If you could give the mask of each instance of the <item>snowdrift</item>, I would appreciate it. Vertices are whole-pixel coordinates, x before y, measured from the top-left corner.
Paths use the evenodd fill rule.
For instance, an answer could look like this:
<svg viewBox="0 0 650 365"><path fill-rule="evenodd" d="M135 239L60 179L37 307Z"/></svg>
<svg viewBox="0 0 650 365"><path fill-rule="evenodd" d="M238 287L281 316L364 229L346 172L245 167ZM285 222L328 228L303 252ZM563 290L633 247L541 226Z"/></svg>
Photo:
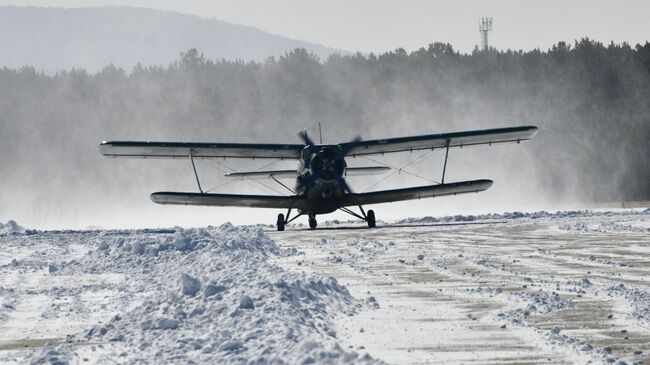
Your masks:
<svg viewBox="0 0 650 365"><path fill-rule="evenodd" d="M0 235L14 234L17 233L24 233L25 229L19 225L13 220L10 220L5 224L0 223Z"/></svg>
<svg viewBox="0 0 650 365"><path fill-rule="evenodd" d="M10 265L23 273L35 272L63 283L42 292L53 297L51 307L42 316L64 321L87 321L74 336L59 334L61 343L49 343L30 352L27 359L33 363L75 363L83 361L117 363L167 363L262 364L373 364L381 361L341 348L332 322L338 316L353 315L366 304L356 300L333 278L289 272L269 263L268 257L292 255L296 252L279 248L260 228L238 227L227 224L218 227L167 230L42 232L19 239L15 236L4 244L32 245L47 253L47 262L29 258L13 261ZM97 312L105 311L105 320L97 319ZM91 298L100 295L94 304ZM98 278L115 278L107 281Z"/></svg>

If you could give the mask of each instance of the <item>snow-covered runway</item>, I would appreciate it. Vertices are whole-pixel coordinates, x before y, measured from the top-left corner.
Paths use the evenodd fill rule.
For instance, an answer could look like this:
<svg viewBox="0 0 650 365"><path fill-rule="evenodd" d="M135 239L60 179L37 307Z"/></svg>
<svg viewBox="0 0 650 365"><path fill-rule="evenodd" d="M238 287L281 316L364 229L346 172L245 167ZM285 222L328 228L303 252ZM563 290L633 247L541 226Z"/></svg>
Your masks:
<svg viewBox="0 0 650 365"><path fill-rule="evenodd" d="M440 363L585 363L589 361L609 363L625 362L629 364L647 359L650 344L650 212L609 212L580 212L553 214L511 215L471 218L470 224L455 225L433 219L410 220L407 227L396 226L374 230L338 229L301 232L269 233L277 242L304 252L303 256L281 258L282 266L332 275L358 298L372 297L379 308L339 321L341 336L358 351L367 351L389 362L405 364ZM467 220L466 216L449 220Z"/></svg>
<svg viewBox="0 0 650 365"><path fill-rule="evenodd" d="M650 344L650 211L629 210L625 211L516 214L412 219L370 230L349 224L334 224L312 232L293 226L286 231L226 225L201 229L182 229L40 232L0 226L0 298L0 363L232 363L236 364L381 363L417 364L440 363L640 363L649 359Z"/></svg>

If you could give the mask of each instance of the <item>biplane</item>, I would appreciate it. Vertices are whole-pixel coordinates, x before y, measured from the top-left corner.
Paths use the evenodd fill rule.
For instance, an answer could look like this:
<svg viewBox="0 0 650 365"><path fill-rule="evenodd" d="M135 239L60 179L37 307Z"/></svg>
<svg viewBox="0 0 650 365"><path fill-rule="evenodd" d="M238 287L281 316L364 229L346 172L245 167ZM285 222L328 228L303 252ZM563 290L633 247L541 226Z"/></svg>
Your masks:
<svg viewBox="0 0 650 365"><path fill-rule="evenodd" d="M159 204L248 207L281 209L287 213L279 213L276 224L279 231L283 231L286 225L301 216L307 215L310 228L315 229L317 225L316 216L340 210L367 222L369 228L376 227L376 218L373 210L364 211L364 206L375 204L479 192L489 188L494 182L486 179L451 182L445 182L445 176L450 149L479 145L525 142L536 135L538 128L533 126L512 127L370 140L362 140L358 137L350 142L335 144L315 144L304 130L300 134L303 144L220 143L119 141L103 141L99 147L101 154L109 157L190 159L199 192L155 192L150 195L152 201ZM345 158L436 149L443 149L445 154L441 183L396 189L355 193L344 179L348 176L383 173L392 168L385 166L348 167ZM232 159L293 159L299 162L298 168L290 170L270 170L226 173L229 178L251 178L268 177L291 191L290 195L253 195L209 193L202 190L194 159ZM282 178L296 179L294 190L281 182ZM350 208L359 207L359 214ZM292 209L298 213L291 217Z"/></svg>

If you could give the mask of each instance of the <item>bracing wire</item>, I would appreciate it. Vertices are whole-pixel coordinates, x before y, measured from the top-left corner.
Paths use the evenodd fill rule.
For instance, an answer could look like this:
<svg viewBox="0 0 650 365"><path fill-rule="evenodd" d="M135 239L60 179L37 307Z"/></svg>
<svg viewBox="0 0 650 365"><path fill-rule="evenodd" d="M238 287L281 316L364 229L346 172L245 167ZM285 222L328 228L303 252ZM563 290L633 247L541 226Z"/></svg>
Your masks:
<svg viewBox="0 0 650 365"><path fill-rule="evenodd" d="M217 186L208 190L208 191L212 191L218 188L223 187L233 182L238 181L242 181L247 184L251 186L256 186L252 184L254 183L276 194L285 195L283 192L269 186L257 180L251 179L247 179L243 176L240 180L234 180ZM231 167L224 163L222 163L215 159L208 159L207 162L212 162L217 166L211 166L223 173L234 172L238 172L237 170ZM272 165L277 163L281 160L276 160L262 166L254 171L258 171L262 169L267 168Z"/></svg>
<svg viewBox="0 0 650 365"><path fill-rule="evenodd" d="M236 181L237 180L232 180L218 185L206 190L205 193L210 192L228 185ZM228 168L228 166L221 164L216 161L210 160L207 161L217 162L216 163L217 166L209 166L213 168L214 168L223 173L226 172L233 172L231 171L225 170L219 167L223 167L221 166ZM203 160L204 159L200 160L203 161Z"/></svg>
<svg viewBox="0 0 650 365"><path fill-rule="evenodd" d="M213 187L205 191L205 193L208 193L217 189L219 189L235 182L236 180L232 179L234 180L231 180Z"/></svg>
<svg viewBox="0 0 650 365"><path fill-rule="evenodd" d="M429 150L413 160L400 167L395 166L366 156L357 156L372 162L391 168L395 171L374 183L363 191L366 192L383 182L394 176L402 173L425 180L425 181L439 184L440 182L410 171L406 170L407 168L421 162L426 157L433 152L433 150ZM240 179L234 180L215 186L205 191L210 192L228 185L236 181L242 181L251 186L255 186L256 183L258 186L277 194L284 195L284 193L257 180L253 179L247 179L245 176ZM238 172L237 170L215 159L208 159L208 162L212 162L217 166L211 166L223 173L234 172ZM278 163L283 160L276 160L255 169L254 171L259 171Z"/></svg>
<svg viewBox="0 0 650 365"><path fill-rule="evenodd" d="M440 182L426 177L406 170L407 168L416 164L423 160L427 156L433 152L433 150L429 150L421 155L417 158L409 162L401 167L397 167L375 159L365 156L358 156L372 162L389 167L396 171L391 174L386 176L373 184L363 191L366 192L393 176L403 173L409 175L422 179L428 182L439 184Z"/></svg>
<svg viewBox="0 0 650 365"><path fill-rule="evenodd" d="M279 162L284 160L276 160L267 164L255 169L254 171L259 171L263 169L267 168L273 165L278 163Z"/></svg>
<svg viewBox="0 0 650 365"><path fill-rule="evenodd" d="M374 187L385 181L389 178L398 174L399 172L400 171L396 171L386 176L375 183L366 188L363 192L367 192L368 191Z"/></svg>

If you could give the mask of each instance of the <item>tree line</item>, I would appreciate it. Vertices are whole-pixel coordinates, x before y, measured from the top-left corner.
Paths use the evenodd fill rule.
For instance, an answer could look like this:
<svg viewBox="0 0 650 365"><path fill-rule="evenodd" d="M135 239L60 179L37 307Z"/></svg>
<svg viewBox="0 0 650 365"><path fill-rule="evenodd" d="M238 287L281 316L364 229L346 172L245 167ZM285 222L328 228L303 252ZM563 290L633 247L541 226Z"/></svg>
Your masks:
<svg viewBox="0 0 650 365"><path fill-rule="evenodd" d="M118 191L105 182L107 171L97 171L97 143L103 139L184 140L295 142L296 131L322 121L328 142L349 140L357 134L371 138L534 123L541 128L540 136L524 152L533 184L550 187L545 193L559 201L568 197L593 201L650 200L650 170L648 166L650 127L650 45L604 44L584 38L571 44L560 41L549 50L513 51L488 50L465 54L444 43L434 43L410 53L402 49L380 54L332 55L323 61L303 49L295 49L280 57L257 62L206 59L197 49L190 49L166 67L137 66L128 71L109 65L94 75L82 69L63 70L51 76L30 67L0 70L0 165L3 175L0 205L6 206L12 202L11 190L29 192L30 199L44 200L70 189L83 198L85 192ZM523 163L520 155L514 163Z"/></svg>

